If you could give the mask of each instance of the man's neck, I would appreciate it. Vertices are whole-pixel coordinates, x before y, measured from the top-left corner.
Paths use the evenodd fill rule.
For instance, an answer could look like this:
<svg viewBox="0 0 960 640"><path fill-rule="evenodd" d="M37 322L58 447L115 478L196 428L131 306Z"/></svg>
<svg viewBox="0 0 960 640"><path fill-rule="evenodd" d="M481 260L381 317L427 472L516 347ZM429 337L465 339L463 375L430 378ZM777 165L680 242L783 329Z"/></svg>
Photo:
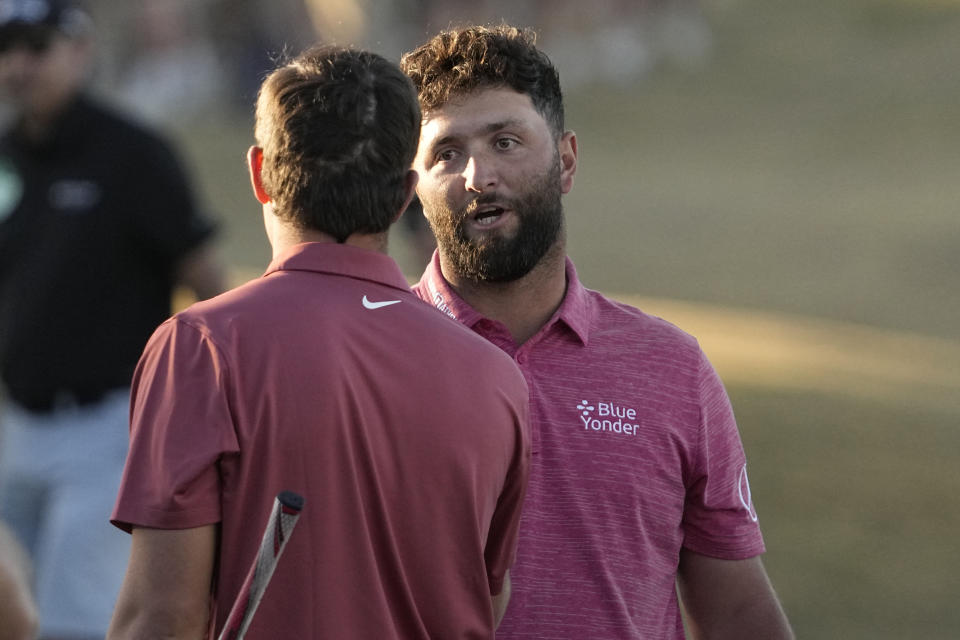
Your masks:
<svg viewBox="0 0 960 640"><path fill-rule="evenodd" d="M300 229L280 221L268 235L272 246L273 257L275 258L294 245L310 242L337 244L336 238L321 231L305 229ZM345 240L344 244L382 253L388 254L388 233L364 234L354 233Z"/></svg>
<svg viewBox="0 0 960 640"><path fill-rule="evenodd" d="M445 262L441 253L441 269L445 278L460 297L482 315L505 325L518 345L523 343L538 332L550 319L562 303L566 290L565 245L558 241L528 274L515 281L501 283L479 282L458 277Z"/></svg>

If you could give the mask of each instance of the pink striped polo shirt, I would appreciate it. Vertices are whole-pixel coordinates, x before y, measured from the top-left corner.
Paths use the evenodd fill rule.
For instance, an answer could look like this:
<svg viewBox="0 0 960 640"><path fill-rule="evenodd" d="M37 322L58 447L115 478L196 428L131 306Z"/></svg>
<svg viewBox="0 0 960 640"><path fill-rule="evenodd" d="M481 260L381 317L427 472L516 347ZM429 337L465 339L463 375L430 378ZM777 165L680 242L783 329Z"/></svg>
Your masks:
<svg viewBox="0 0 960 640"><path fill-rule="evenodd" d="M571 260L567 259L567 292L559 310L537 334L518 347L504 325L481 316L454 292L442 276L436 254L414 292L451 317L465 324L512 356L524 374L530 391L533 450L530 482L521 522L516 564L511 571L513 593L507 615L497 633L498 638L568 638L573 639L684 638L674 582L681 548L722 559L744 559L764 553L764 545L747 483L745 456L726 391L695 339L670 324L582 287Z"/></svg>

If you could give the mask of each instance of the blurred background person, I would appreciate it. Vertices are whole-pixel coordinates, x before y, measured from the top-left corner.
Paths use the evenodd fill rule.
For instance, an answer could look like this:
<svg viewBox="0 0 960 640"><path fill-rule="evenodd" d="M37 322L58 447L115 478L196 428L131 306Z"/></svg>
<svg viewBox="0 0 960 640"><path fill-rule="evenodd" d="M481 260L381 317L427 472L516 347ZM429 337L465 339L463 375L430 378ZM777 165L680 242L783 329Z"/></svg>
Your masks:
<svg viewBox="0 0 960 640"><path fill-rule="evenodd" d="M0 0L0 91L11 121L0 139L0 375L4 394L0 426L0 514L34 560L41 638L103 638L128 556L128 540L107 522L125 458L130 379L139 354L154 328L170 314L172 288L180 282L202 298L223 290L221 269L211 250L213 223L199 212L179 161L164 140L95 101L86 90L93 62L93 24L82 3L66 0Z"/></svg>
<svg viewBox="0 0 960 640"><path fill-rule="evenodd" d="M221 64L213 43L208 35L198 6L185 0L152 0L134 5L133 29L129 30L129 53L121 61L117 90L124 104L140 115L157 124L195 118L214 109L227 88L225 68Z"/></svg>
<svg viewBox="0 0 960 640"><path fill-rule="evenodd" d="M193 9L194 18L207 26L212 42L217 50L220 63L226 72L226 102L217 108L221 109L225 106L237 109L251 117L258 90L264 78L285 55L300 51L321 38L321 34L305 0L206 0L202 3L190 2L191 7L199 3L205 9L198 17Z"/></svg>
<svg viewBox="0 0 960 640"><path fill-rule="evenodd" d="M707 60L712 43L710 31L697 0L598 0L589 3L563 2L539 12L534 23L543 36L539 46L564 70L564 88L568 90L605 84L618 87L632 86L644 81L647 75L663 65L697 66Z"/></svg>
<svg viewBox="0 0 960 640"><path fill-rule="evenodd" d="M663 64L696 67L708 60L712 46L712 34L698 0L595 0L586 3L573 0L532 0L520 3L509 0L398 0L385 6L362 0L307 0L308 5L323 7L321 32L353 41L360 40L394 55L396 49L407 50L418 44L431 33L458 25L507 23L534 27L542 36L539 46L565 69L565 88L603 84L628 86L644 80L647 74Z"/></svg>

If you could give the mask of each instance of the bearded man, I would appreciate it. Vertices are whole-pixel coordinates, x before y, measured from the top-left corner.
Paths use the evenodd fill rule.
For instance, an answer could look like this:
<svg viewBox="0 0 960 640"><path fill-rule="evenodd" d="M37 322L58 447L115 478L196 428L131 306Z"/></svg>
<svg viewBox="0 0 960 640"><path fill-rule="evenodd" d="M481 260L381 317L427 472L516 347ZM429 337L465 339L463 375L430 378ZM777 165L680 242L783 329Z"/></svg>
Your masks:
<svg viewBox="0 0 960 640"><path fill-rule="evenodd" d="M403 58L402 66L417 87L424 119L414 167L419 175L417 191L438 242L438 250L415 290L423 298L504 350L520 366L530 390L533 453L529 489L522 519L510 608L497 632L497 638L625 639L685 637L678 593L693 637L783 639L793 636L760 559L764 545L748 487L745 456L727 394L695 339L664 321L590 291L581 284L566 249L561 196L571 191L577 167L577 137L565 128L558 72L534 43L533 33L505 26L496 28L476 27L444 32Z"/></svg>

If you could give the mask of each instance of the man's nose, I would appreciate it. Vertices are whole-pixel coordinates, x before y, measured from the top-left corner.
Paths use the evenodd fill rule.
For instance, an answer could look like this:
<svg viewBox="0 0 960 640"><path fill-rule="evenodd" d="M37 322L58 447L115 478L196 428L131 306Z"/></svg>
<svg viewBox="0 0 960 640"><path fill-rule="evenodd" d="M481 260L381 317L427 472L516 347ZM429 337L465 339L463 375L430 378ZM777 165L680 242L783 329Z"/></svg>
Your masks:
<svg viewBox="0 0 960 640"><path fill-rule="evenodd" d="M497 173L493 163L488 160L477 155L472 155L468 160L463 173L466 190L481 193L497 186Z"/></svg>

